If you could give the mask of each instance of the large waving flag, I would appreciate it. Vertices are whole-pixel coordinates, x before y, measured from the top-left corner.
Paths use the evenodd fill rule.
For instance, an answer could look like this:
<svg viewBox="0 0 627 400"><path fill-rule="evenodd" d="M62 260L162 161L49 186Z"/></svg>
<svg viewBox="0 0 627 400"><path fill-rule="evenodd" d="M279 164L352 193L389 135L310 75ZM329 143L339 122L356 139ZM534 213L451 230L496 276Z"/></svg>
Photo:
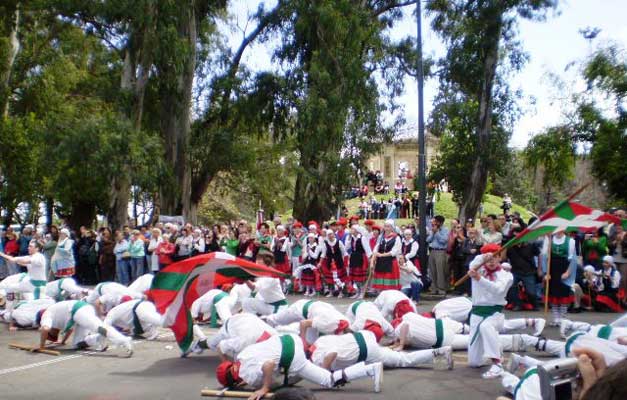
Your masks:
<svg viewBox="0 0 627 400"><path fill-rule="evenodd" d="M192 343L193 337L192 327L193 323L190 310L192 303L199 297L216 286L216 281L223 277L246 279L251 279L255 277L272 277L283 278L288 276L272 268L254 263L222 252L216 252L197 256L172 264L158 273L154 278L148 297L153 301L158 311L165 316L165 325L171 328L179 346L183 352L187 351Z"/></svg>
<svg viewBox="0 0 627 400"><path fill-rule="evenodd" d="M613 223L617 218L605 212L587 207L571 201L568 199L559 203L552 209L548 211L537 220L504 245L505 249L519 243L532 241L542 236L551 234L561 231L569 232L582 231L586 232L593 231L604 226L609 223Z"/></svg>

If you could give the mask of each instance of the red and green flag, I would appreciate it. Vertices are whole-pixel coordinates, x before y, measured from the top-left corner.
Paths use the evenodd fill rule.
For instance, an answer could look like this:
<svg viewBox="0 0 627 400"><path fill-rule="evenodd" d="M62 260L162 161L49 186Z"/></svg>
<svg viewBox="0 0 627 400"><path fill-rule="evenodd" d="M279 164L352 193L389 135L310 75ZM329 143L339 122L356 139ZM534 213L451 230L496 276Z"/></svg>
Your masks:
<svg viewBox="0 0 627 400"><path fill-rule="evenodd" d="M193 334L192 329L193 323L190 310L192 303L203 294L217 286L217 282L225 278L251 279L255 277L271 277L284 278L289 276L269 267L261 265L221 252L216 252L197 256L172 264L159 272L155 277L147 296L153 301L158 311L165 316L165 325L172 329L180 349L184 352L188 350L193 340Z"/></svg>
<svg viewBox="0 0 627 400"><path fill-rule="evenodd" d="M515 237L505 244L505 249L519 243L532 241L543 236L552 234L561 231L569 232L582 231L586 232L595 231L609 223L615 223L617 218L605 212L587 207L571 201L567 199L561 202L553 208L545 213Z"/></svg>

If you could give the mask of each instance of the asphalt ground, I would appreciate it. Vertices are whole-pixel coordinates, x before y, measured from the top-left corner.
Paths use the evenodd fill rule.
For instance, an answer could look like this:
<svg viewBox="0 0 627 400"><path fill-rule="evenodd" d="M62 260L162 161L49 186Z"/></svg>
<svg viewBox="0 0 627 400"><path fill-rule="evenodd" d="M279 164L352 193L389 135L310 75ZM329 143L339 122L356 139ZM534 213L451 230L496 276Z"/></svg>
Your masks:
<svg viewBox="0 0 627 400"><path fill-rule="evenodd" d="M122 349L109 348L105 353L72 350L60 347L60 357L33 353L7 348L10 342L33 345L38 344L38 332L33 330L9 331L7 324L0 324L0 399L36 399L57 400L78 399L101 400L134 399L199 399L202 388L219 389L214 370L219 362L218 356L210 351L182 359L172 333L167 329L163 329L157 341L136 340L134 346L135 352L131 358L125 358ZM371 380L354 381L341 389L324 390L303 381L298 385L314 389L317 399L400 399L466 400L493 399L504 393L498 380L483 380L480 375L484 369L468 368L466 361L466 352L458 351L454 353L455 367L454 371L439 371L427 366L418 368L385 370L383 389L379 394L373 393ZM567 316L571 319L595 323L607 323L616 318L616 314L586 312ZM543 312L506 312L506 318L543 317ZM342 313L352 301L348 299L323 299L335 304ZM546 327L544 337L559 339L558 328ZM420 304L419 311L429 311L436 302L427 300ZM549 358L541 353L529 352L534 357ZM209 334L214 330L206 327L202 329ZM294 296L288 300L293 301L299 297Z"/></svg>

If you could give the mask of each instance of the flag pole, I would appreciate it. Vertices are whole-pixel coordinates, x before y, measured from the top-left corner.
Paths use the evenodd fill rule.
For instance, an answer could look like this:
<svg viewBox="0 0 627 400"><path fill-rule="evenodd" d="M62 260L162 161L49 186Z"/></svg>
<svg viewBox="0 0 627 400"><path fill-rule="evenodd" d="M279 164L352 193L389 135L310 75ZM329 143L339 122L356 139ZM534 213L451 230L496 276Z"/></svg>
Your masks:
<svg viewBox="0 0 627 400"><path fill-rule="evenodd" d="M551 269L551 264L552 242L552 235L549 235L548 243L547 258L547 269L545 277L545 291L544 306L544 310L545 318L548 313L549 286L551 277L550 275Z"/></svg>
<svg viewBox="0 0 627 400"><path fill-rule="evenodd" d="M578 195L586 188L592 183L588 182L582 186L574 192L564 200L560 202L555 206L550 209L539 217L534 224L532 224L526 229L533 229L535 224L539 224L544 218L550 212L562 204L570 201ZM511 243L514 243L517 239L525 234L525 231L521 231L518 235L507 242L496 255L502 252L511 247ZM457 287L470 278L467 272L463 277L456 281L453 285L453 287ZM550 261L550 254L549 259Z"/></svg>

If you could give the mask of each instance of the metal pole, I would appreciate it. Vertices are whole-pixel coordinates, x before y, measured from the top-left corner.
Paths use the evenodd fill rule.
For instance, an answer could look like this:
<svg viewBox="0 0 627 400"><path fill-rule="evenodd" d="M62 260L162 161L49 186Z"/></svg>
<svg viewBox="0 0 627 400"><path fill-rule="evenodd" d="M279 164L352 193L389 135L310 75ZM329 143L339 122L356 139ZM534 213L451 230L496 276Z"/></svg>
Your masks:
<svg viewBox="0 0 627 400"><path fill-rule="evenodd" d="M427 264L426 224L426 162L425 143L424 120L424 108L423 104L424 100L423 88L424 84L423 67L422 34L421 17L421 1L419 0L416 4L417 34L417 74L418 100L418 173L419 207L419 214L420 222L418 227L419 231L419 256L422 270L426 272Z"/></svg>

